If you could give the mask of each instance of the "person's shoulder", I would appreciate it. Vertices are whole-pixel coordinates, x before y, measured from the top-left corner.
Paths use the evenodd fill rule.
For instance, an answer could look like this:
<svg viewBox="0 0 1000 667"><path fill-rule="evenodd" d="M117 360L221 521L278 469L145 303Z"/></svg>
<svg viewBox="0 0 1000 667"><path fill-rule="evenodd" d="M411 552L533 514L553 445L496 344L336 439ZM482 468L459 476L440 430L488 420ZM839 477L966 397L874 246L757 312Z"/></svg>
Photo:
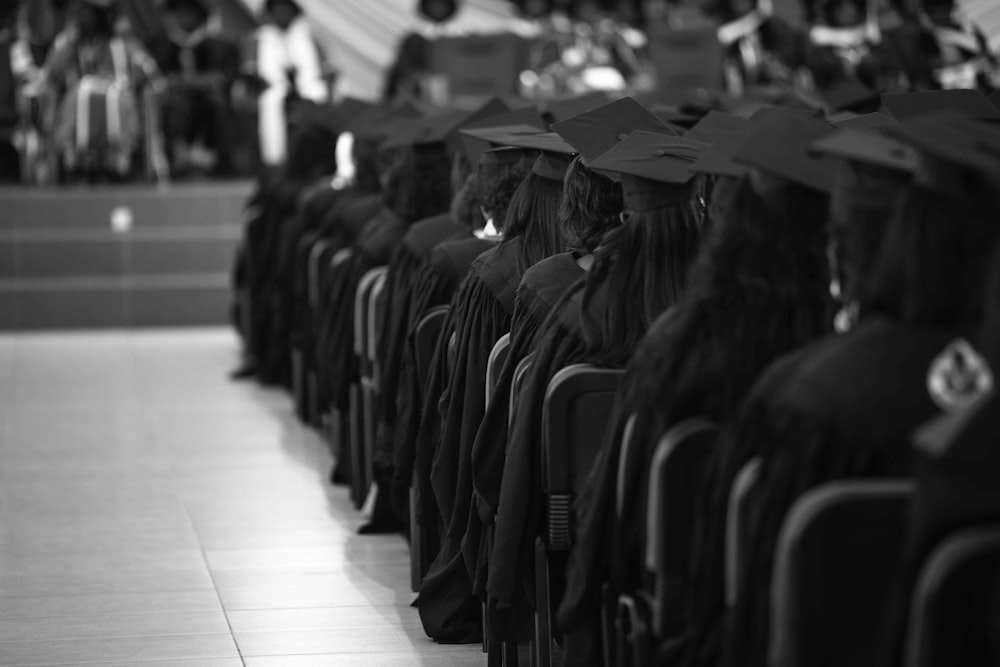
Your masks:
<svg viewBox="0 0 1000 667"><path fill-rule="evenodd" d="M524 272L521 278L521 287L536 288L555 282L564 282L564 278L569 276L575 279L584 273L577 263L575 254L571 252L557 254L543 259L530 267Z"/></svg>
<svg viewBox="0 0 1000 667"><path fill-rule="evenodd" d="M431 251L437 244L464 231L464 227L454 221L450 213L444 213L418 221L411 225L402 242L416 254L424 255Z"/></svg>
<svg viewBox="0 0 1000 667"><path fill-rule="evenodd" d="M469 238L445 241L435 246L430 255L429 262L439 270L453 271L464 275L473 261L486 254L495 251L497 244L493 241L478 238L473 236Z"/></svg>

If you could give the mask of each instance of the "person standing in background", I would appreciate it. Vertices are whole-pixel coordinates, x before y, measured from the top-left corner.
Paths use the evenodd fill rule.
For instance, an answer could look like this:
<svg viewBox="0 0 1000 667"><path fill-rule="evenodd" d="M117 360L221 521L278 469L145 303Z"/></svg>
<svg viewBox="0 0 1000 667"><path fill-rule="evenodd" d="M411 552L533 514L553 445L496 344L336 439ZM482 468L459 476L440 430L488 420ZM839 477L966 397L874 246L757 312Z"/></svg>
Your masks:
<svg viewBox="0 0 1000 667"><path fill-rule="evenodd" d="M321 54L299 5L295 0L266 0L264 7L264 19L256 34L256 73L264 89L258 100L261 159L265 166L276 166L285 160L288 136L286 112L288 100L298 99L320 104L327 102L330 91L324 77Z"/></svg>

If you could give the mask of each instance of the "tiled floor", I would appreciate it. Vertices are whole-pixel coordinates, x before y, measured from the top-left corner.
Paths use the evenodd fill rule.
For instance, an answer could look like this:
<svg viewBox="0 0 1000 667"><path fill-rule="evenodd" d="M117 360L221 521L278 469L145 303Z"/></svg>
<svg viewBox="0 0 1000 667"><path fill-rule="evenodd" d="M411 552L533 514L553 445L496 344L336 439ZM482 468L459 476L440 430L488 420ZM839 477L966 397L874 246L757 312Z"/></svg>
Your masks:
<svg viewBox="0 0 1000 667"><path fill-rule="evenodd" d="M364 519L350 507L346 491L324 483L331 462L324 442L293 419L286 395L225 379L236 360L236 339L225 329L131 332L0 335L0 665L84 664L229 666L314 665L482 665L485 661L477 646L438 646L426 639L410 601L407 548L400 537L357 537L354 532Z"/></svg>

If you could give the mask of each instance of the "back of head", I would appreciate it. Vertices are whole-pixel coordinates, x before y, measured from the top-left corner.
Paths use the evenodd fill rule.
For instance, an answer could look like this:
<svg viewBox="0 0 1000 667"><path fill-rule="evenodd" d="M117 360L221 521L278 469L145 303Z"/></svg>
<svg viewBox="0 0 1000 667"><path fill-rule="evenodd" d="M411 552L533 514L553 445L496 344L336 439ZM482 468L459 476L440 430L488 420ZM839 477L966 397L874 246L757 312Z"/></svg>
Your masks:
<svg viewBox="0 0 1000 667"><path fill-rule="evenodd" d="M543 259L563 251L563 238L559 223L559 207L562 194L562 183L529 172L513 194L502 225L504 244L518 238L519 242L517 265L517 271L521 273Z"/></svg>
<svg viewBox="0 0 1000 667"><path fill-rule="evenodd" d="M656 317L677 303L684 289L689 268L699 248L705 219L704 207L698 195L700 188L698 178L676 187L677 198L671 203L643 211L624 211L622 225L607 235L595 254L594 264L587 277L583 300L583 311L588 314L584 324L596 363L623 364ZM607 304L596 322L589 310L601 292L606 292Z"/></svg>
<svg viewBox="0 0 1000 667"><path fill-rule="evenodd" d="M465 181L452 198L450 211L453 221L472 231L481 229L485 223L477 195L476 182L477 178L475 174L469 174Z"/></svg>
<svg viewBox="0 0 1000 667"><path fill-rule="evenodd" d="M443 143L426 146L412 147L403 150L399 166L398 179L398 191L393 207L400 218L409 222L413 222L448 211L451 199L451 161Z"/></svg>
<svg viewBox="0 0 1000 667"><path fill-rule="evenodd" d="M650 361L649 385L639 388L638 400L648 403L646 396L655 396L668 420L663 426L696 414L723 422L734 416L743 398L760 372L776 358L829 331L832 309L828 296L825 263L827 197L788 182L769 192L765 201L746 177L722 206L707 235L706 241L693 267L688 288L676 315L671 337L658 356Z"/></svg>
<svg viewBox="0 0 1000 667"><path fill-rule="evenodd" d="M995 191L973 174L961 174L955 169L952 175L963 180L961 187L950 187L948 194L921 184L910 185L901 197L887 230L869 288L869 302L882 313L909 325L961 330L979 325L983 317L984 289L993 247L1000 228L996 220Z"/></svg>
<svg viewBox="0 0 1000 667"><path fill-rule="evenodd" d="M606 233L620 225L620 215L623 209L622 193L620 184L586 167L582 157L577 156L567 170L559 212L559 221L566 244L569 249L585 253L592 253L600 244Z"/></svg>
<svg viewBox="0 0 1000 667"><path fill-rule="evenodd" d="M502 225L506 218L508 208L515 192L530 171L530 165L522 162L516 162L512 164L481 164L476 171L477 177L476 181L477 197L486 215L498 226Z"/></svg>
<svg viewBox="0 0 1000 667"><path fill-rule="evenodd" d="M863 317L878 310L874 304L867 303L865 289L880 251L883 239L898 198L910 179L908 175L888 169L856 162L845 162L838 175L838 179L830 200L830 217L831 255L835 279L839 282L842 302L846 304L857 304Z"/></svg>

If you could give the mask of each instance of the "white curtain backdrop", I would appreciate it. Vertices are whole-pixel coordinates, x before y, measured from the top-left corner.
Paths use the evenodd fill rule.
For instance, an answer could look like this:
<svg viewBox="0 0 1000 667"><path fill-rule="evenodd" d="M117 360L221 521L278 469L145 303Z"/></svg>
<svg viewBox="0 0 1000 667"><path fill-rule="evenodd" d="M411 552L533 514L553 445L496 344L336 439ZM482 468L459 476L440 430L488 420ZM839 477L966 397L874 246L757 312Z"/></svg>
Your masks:
<svg viewBox="0 0 1000 667"><path fill-rule="evenodd" d="M417 0L297 0L310 20L315 36L340 72L338 94L375 100L380 94L384 72L391 63L398 42L405 33L416 30L430 34L435 29L416 14ZM510 30L520 32L531 31L531 26L516 18L507 0L463 0L458 16L445 27L446 33L495 32ZM256 13L262 5L264 0L243 0Z"/></svg>

